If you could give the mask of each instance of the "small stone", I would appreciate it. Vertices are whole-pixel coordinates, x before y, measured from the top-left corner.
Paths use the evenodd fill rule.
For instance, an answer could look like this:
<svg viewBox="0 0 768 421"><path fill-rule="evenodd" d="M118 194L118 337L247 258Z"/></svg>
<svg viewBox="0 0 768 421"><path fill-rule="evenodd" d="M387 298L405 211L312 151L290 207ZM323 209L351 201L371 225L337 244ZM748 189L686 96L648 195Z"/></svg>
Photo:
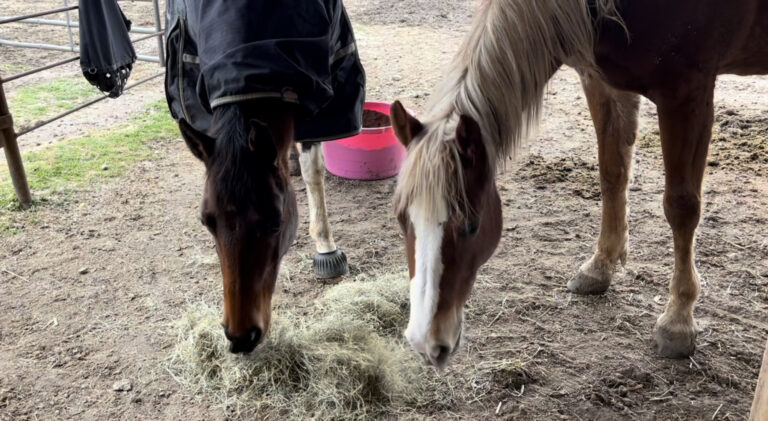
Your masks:
<svg viewBox="0 0 768 421"><path fill-rule="evenodd" d="M402 80L402 76L398 75L394 75L392 78L393 81L398 81Z"/></svg>
<svg viewBox="0 0 768 421"><path fill-rule="evenodd" d="M113 391L122 392L132 391L132 386L131 382L127 379L123 379L123 380L118 381L113 384L112 389Z"/></svg>
<svg viewBox="0 0 768 421"><path fill-rule="evenodd" d="M107 164L103 164L101 168L103 171L107 171L109 168Z"/></svg>
<svg viewBox="0 0 768 421"><path fill-rule="evenodd" d="M82 275L86 274L90 272L90 269L87 267L81 267L78 272Z"/></svg>

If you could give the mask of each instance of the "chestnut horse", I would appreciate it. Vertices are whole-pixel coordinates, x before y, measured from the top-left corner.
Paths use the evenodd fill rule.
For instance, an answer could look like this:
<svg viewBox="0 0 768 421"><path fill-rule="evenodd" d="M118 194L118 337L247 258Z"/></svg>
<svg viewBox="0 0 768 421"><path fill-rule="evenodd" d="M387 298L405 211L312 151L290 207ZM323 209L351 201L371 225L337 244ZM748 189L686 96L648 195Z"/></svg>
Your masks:
<svg viewBox="0 0 768 421"><path fill-rule="evenodd" d="M537 122L545 86L561 65L571 66L579 72L597 134L602 203L602 224L594 255L581 266L566 288L577 294L602 294L610 287L616 266L627 258L627 195L641 94L657 105L665 171L664 211L674 237L674 267L666 308L656 322L653 337L660 355L677 359L694 353L697 333L693 312L700 288L694 261L694 237L701 213L702 185L713 120L713 93L717 76L726 73L743 75L768 73L768 0L482 0L472 27L440 88L434 95L423 123L408 115L398 102L391 109L396 134L409 151L395 192L395 210L405 235L411 280L411 315L405 335L413 348L433 364L442 368L459 345L463 307L480 266L488 260L499 242L502 227L500 198L494 181L498 163L517 152L529 129Z"/></svg>

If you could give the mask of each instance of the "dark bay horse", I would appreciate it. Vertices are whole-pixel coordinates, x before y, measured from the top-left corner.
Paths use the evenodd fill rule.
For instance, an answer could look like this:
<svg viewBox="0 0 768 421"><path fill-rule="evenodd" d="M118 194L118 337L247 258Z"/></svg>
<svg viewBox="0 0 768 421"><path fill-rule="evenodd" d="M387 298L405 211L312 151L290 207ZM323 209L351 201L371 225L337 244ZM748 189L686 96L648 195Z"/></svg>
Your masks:
<svg viewBox="0 0 768 421"><path fill-rule="evenodd" d="M299 142L301 172L307 187L310 211L310 234L315 240L317 251L313 264L316 276L323 278L337 277L348 273L346 257L335 245L326 213L323 179L325 170L320 142L354 135L361 130L365 77L357 52L352 28L340 0L305 1L301 0L262 1L236 0L168 0L166 94L171 112L178 122L183 137L192 153L204 163L207 170L200 219L213 236L221 267L224 296L222 323L232 353L249 353L266 337L271 321L271 303L281 260L295 239L298 220L296 198L289 176L289 155L295 142Z"/></svg>
<svg viewBox="0 0 768 421"><path fill-rule="evenodd" d="M480 5L473 25L422 122L408 115L399 103L393 104L392 113L396 133L409 152L395 192L395 211L405 233L411 284L411 316L405 335L414 348L436 366L444 366L459 344L463 308L479 268L491 255L499 241L502 226L500 198L495 183L497 164L518 151L522 139L537 121L545 85L561 65L573 66L580 74L597 135L600 179L603 205L602 224L594 255L583 265L566 287L577 294L601 294L610 286L616 266L625 261L627 253L627 195L641 94L657 105L666 181L663 207L674 238L674 267L666 308L657 321L653 335L659 355L675 358L690 356L694 352L697 333L693 312L700 288L694 261L694 237L701 213L703 179L713 120L713 93L717 76L726 73L742 75L768 73L768 0L484 0Z"/></svg>

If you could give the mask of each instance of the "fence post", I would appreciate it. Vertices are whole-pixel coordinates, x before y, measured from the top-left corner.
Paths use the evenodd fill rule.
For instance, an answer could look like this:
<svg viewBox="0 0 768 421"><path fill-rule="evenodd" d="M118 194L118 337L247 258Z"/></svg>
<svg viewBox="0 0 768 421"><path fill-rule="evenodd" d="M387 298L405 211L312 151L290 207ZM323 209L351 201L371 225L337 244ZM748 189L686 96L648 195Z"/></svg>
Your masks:
<svg viewBox="0 0 768 421"><path fill-rule="evenodd" d="M72 23L71 19L70 12L68 9L66 12L66 18L68 34L69 41L71 52L75 52L74 40L72 28ZM68 0L64 0L64 7L69 7Z"/></svg>
<svg viewBox="0 0 768 421"><path fill-rule="evenodd" d="M161 32L163 26L161 21L161 17L159 4L159 0L153 0L154 13L155 17L155 26L156 32ZM158 37L158 54L160 68L165 66L164 38L163 34Z"/></svg>
<svg viewBox="0 0 768 421"><path fill-rule="evenodd" d="M18 198L23 209L32 204L32 199L23 165L11 116L6 99L2 81L0 81L0 147L4 148L6 160L9 168L12 181Z"/></svg>

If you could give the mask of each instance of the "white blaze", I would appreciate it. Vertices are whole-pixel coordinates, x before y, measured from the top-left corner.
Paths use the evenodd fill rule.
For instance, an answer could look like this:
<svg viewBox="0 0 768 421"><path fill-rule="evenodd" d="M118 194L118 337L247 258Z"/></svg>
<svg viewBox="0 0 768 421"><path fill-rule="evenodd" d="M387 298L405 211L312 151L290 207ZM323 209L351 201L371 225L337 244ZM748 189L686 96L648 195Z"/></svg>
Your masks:
<svg viewBox="0 0 768 421"><path fill-rule="evenodd" d="M446 205L437 206L438 215L427 215L418 207L414 205L409 208L409 216L415 232L415 273L411 282L410 293L410 315L409 322L405 335L413 348L419 352L426 352L427 335L436 312L439 290L439 283L443 270L442 258L441 254L443 235L443 224L447 219Z"/></svg>

